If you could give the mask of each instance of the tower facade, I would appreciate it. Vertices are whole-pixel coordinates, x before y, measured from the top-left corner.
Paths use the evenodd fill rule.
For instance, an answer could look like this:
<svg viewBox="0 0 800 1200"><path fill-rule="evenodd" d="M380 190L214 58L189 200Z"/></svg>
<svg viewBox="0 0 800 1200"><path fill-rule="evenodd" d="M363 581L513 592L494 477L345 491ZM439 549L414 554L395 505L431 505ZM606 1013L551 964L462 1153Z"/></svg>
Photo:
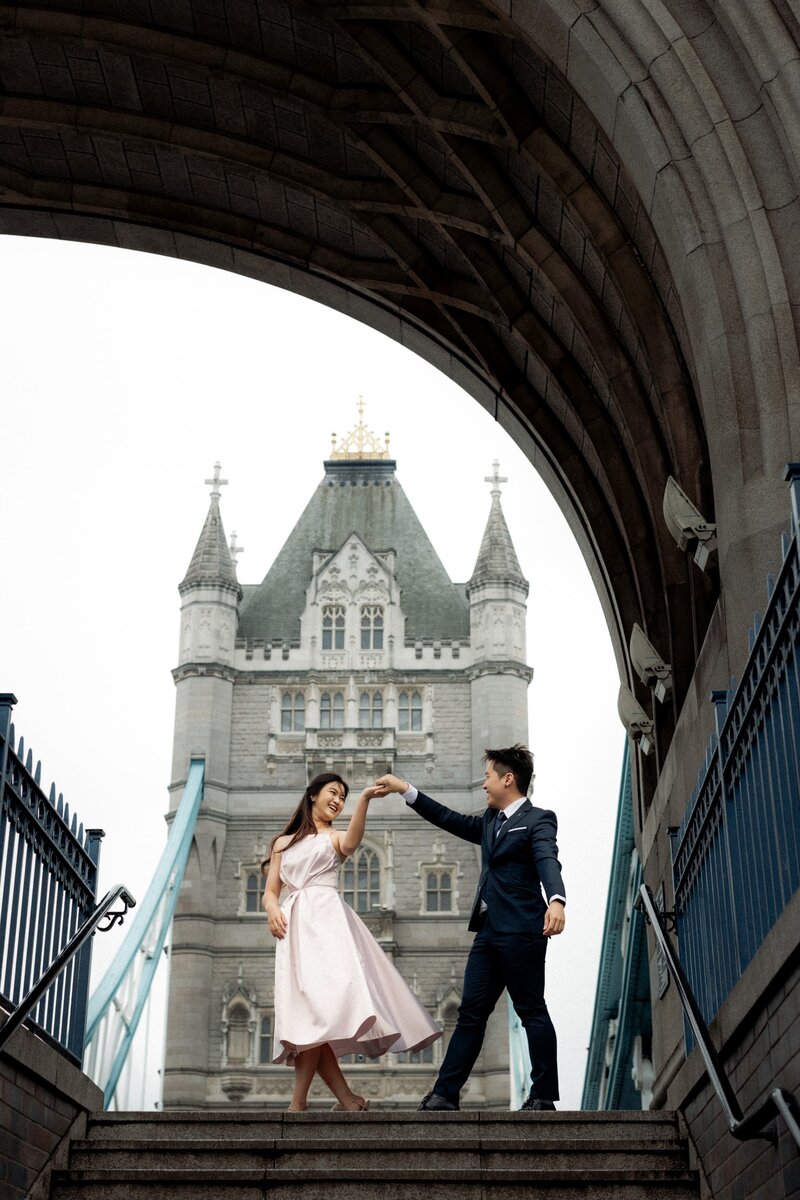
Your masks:
<svg viewBox="0 0 800 1200"><path fill-rule="evenodd" d="M172 786L173 805L177 803L192 755L206 757L205 795L173 929L164 1095L164 1108L233 1105L287 1106L293 1071L272 1065L274 947L263 911L260 865L272 837L283 828L310 777L325 769L341 772L355 792L388 769L461 811L482 812L483 747L527 740L527 687L533 674L525 662L524 616L527 590L502 513L498 473L495 466L490 514L470 583L452 583L400 485L394 460L360 421L324 465L324 476L261 584L240 586L219 513L219 472L215 469L209 513L183 584ZM344 899L356 909L424 1005L445 1029L445 1039L417 1054L388 1054L376 1063L349 1061L354 1087L380 1107L406 1107L429 1089L456 1018L464 962L471 939L465 923L480 868L477 849L422 822L395 796L372 801L363 845L339 872ZM499 1006L461 1105L508 1107L508 1038L505 1006Z"/></svg>

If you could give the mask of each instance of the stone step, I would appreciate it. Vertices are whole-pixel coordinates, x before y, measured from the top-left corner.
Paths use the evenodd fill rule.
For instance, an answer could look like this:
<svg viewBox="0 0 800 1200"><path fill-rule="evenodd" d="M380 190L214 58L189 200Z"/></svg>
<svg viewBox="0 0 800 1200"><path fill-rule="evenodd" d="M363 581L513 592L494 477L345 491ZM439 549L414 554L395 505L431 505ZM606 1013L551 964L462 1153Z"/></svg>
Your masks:
<svg viewBox="0 0 800 1200"><path fill-rule="evenodd" d="M338 1172L359 1169L389 1169L440 1170L444 1154L448 1171L505 1167L516 1170L537 1169L544 1164L550 1172L572 1169L639 1170L679 1170L688 1167L687 1149L674 1141L656 1142L586 1139L570 1146L560 1139L504 1138L489 1142L474 1138L462 1138L455 1142L444 1139L347 1138L311 1140L286 1138L276 1139L194 1139L146 1142L141 1139L73 1142L69 1162L70 1170L117 1170L123 1173L141 1166L144 1155L150 1168L161 1170L264 1169L269 1163L284 1169L310 1169L317 1160L323 1159L328 1169Z"/></svg>
<svg viewBox="0 0 800 1200"><path fill-rule="evenodd" d="M698 1200L697 1180L691 1172L664 1172L643 1177L637 1172L603 1171L515 1171L511 1170L449 1171L444 1165L437 1173L410 1171L352 1171L334 1176L328 1171L262 1171L164 1172L143 1170L124 1174L100 1171L54 1174L51 1200L213 1200L221 1196L229 1200L378 1200L419 1200L487 1200L488 1196L506 1200L635 1200Z"/></svg>
<svg viewBox="0 0 800 1200"><path fill-rule="evenodd" d="M414 1111L369 1111L365 1113L293 1113L266 1111L247 1113L225 1110L156 1113L152 1112L99 1113L91 1117L86 1135L92 1142L112 1138L155 1140L235 1138L263 1139L284 1137L303 1138L376 1137L451 1140L479 1136L485 1143L500 1138L517 1136L518 1125L527 1137L545 1136L571 1142L587 1139L660 1141L679 1138L676 1114L669 1112L578 1112L526 1113L498 1111L459 1113L418 1113Z"/></svg>
<svg viewBox="0 0 800 1200"><path fill-rule="evenodd" d="M204 1110L192 1112L97 1114L89 1120L86 1138L71 1144L68 1169L53 1172L51 1200L421 1200L612 1200L698 1200L698 1187L674 1113L535 1113L484 1112L419 1114L413 1111L373 1111L365 1113L283 1113Z"/></svg>

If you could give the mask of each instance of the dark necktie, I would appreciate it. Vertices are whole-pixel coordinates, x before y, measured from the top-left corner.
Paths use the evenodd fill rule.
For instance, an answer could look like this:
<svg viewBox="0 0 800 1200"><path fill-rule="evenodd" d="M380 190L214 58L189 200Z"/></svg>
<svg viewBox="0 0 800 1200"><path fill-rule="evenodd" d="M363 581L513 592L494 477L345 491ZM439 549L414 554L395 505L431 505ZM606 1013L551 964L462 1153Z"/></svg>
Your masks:
<svg viewBox="0 0 800 1200"><path fill-rule="evenodd" d="M496 818L495 837L498 836L504 824L507 819L504 812L500 812Z"/></svg>

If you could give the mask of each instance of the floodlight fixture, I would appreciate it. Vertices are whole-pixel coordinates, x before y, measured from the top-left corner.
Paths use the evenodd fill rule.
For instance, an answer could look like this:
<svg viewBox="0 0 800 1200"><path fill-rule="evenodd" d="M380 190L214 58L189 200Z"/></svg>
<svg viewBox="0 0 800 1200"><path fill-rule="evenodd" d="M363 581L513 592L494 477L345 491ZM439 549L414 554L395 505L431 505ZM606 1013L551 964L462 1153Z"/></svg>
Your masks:
<svg viewBox="0 0 800 1200"><path fill-rule="evenodd" d="M638 702L630 690L623 684L620 688L618 696L618 713L623 724L631 737L645 756L650 753L654 744L653 732L654 728L654 723Z"/></svg>
<svg viewBox="0 0 800 1200"><path fill-rule="evenodd" d="M671 475L667 481L663 499L663 513L665 522L679 549L693 552L695 562L702 570L706 570L709 563L716 554L718 545L716 533L716 525L707 521Z"/></svg>
<svg viewBox="0 0 800 1200"><path fill-rule="evenodd" d="M648 639L639 625L635 623L631 633L629 649L632 664L644 685L653 690L657 700L663 703L672 692L672 683L671 666L663 661L662 657Z"/></svg>

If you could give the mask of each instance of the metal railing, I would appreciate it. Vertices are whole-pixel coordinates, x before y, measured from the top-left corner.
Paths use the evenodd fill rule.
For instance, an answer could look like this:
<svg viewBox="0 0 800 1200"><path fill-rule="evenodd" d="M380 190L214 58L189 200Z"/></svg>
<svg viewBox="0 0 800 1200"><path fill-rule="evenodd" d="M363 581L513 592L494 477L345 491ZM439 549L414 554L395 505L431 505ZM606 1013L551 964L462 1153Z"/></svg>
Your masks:
<svg viewBox="0 0 800 1200"><path fill-rule="evenodd" d="M800 463L787 467L792 509L792 537L783 537L783 561L777 581L768 580L768 602L763 619L757 614L750 636L750 653L740 682L732 681L729 690L713 692L716 726L683 821L672 837L675 905L681 958L706 1020L711 1020L739 980L764 939L800 885Z"/></svg>
<svg viewBox="0 0 800 1200"><path fill-rule="evenodd" d="M644 912L666 961L668 969L676 987L687 1021L693 1032L696 1046L702 1057L710 1080L719 1100L731 1134L740 1141L763 1137L774 1143L778 1141L774 1133L764 1131L764 1127L777 1116L781 1116L797 1146L800 1150L800 1112L794 1093L780 1087L772 1087L766 1098L743 1114L722 1062L711 1040L709 1031L676 953L668 936L664 917L655 904L652 894L646 884L641 884L637 906Z"/></svg>
<svg viewBox="0 0 800 1200"><path fill-rule="evenodd" d="M102 830L85 830L52 785L48 796L41 787L41 763L34 765L32 753L21 737L17 745L11 715L16 699L11 693L0 694L0 999L8 1010L16 1008L45 970L92 913L96 903L98 863ZM32 1018L40 1031L77 1065L82 1059L92 945L85 941L41 999Z"/></svg>
<svg viewBox="0 0 800 1200"><path fill-rule="evenodd" d="M12 1010L7 1020L0 1030L0 1050L4 1046L52 985L73 961L95 931L106 932L123 921L129 909L135 906L136 902L124 885L117 885L111 889L65 945L51 965L46 969L30 990ZM111 907L120 900L124 906L120 911ZM103 920L108 922L101 926Z"/></svg>

